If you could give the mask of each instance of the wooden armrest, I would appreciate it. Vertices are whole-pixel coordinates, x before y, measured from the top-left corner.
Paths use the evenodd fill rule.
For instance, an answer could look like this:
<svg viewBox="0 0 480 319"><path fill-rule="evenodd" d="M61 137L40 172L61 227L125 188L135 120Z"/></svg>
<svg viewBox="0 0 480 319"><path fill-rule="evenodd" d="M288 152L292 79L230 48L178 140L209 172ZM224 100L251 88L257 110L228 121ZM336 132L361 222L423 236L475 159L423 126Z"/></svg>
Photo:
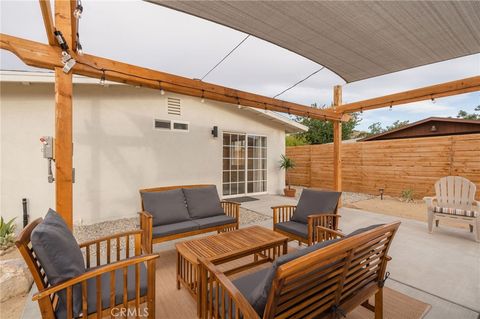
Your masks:
<svg viewBox="0 0 480 319"><path fill-rule="evenodd" d="M329 228L321 226L318 226L314 229L316 229L317 235L319 235L322 233L326 234L329 239L333 239L338 237L342 238L346 236L345 234L337 230L333 230Z"/></svg>
<svg viewBox="0 0 480 319"><path fill-rule="evenodd" d="M139 230L134 230L115 234L106 236L93 240L92 240L79 244L80 248L85 248L83 247L89 246L105 241L121 237L126 237L126 236L142 234L142 230L138 229Z"/></svg>
<svg viewBox="0 0 480 319"><path fill-rule="evenodd" d="M273 225L277 224L277 223L289 221L293 215L295 211L296 207L295 205L282 205L278 206L275 206L271 207L273 211Z"/></svg>
<svg viewBox="0 0 480 319"><path fill-rule="evenodd" d="M73 286L77 284L98 276L102 274L124 268L133 265L154 260L160 256L157 254L151 254L147 255L137 256L102 266L97 267L87 271L83 274L78 276L56 285L49 287L38 292L34 294L32 300L35 301L47 297L64 289L70 286Z"/></svg>
<svg viewBox="0 0 480 319"><path fill-rule="evenodd" d="M225 293L231 299L233 303L240 313L241 317L245 319L261 319L242 293L238 289L215 265L205 258L201 257L199 261L203 266L209 272L211 276L207 276L211 281L213 276L214 277ZM202 302L206 302L206 298L202 298Z"/></svg>
<svg viewBox="0 0 480 319"><path fill-rule="evenodd" d="M437 201L437 198L435 197L424 197L423 199L427 205L427 206L431 207L433 206L433 202Z"/></svg>
<svg viewBox="0 0 480 319"><path fill-rule="evenodd" d="M236 219L237 223L239 222L240 206L242 205L239 203L234 202L230 201L227 201L223 200L222 202L221 200L221 205L226 215L230 216Z"/></svg>
<svg viewBox="0 0 480 319"><path fill-rule="evenodd" d="M309 215L308 214L307 219L310 218L312 219L324 217L329 217L340 218L341 216L342 215L334 214L328 214L318 213L320 214L315 214Z"/></svg>
<svg viewBox="0 0 480 319"><path fill-rule="evenodd" d="M140 217L140 228L142 229L143 233L141 241L142 251L144 253L152 253L153 249L152 244L152 235L153 221L153 217L150 213L145 211L142 211L138 213Z"/></svg>
<svg viewBox="0 0 480 319"><path fill-rule="evenodd" d="M145 211L141 211L137 213L141 216L139 217L153 218L153 217L149 212Z"/></svg>
<svg viewBox="0 0 480 319"><path fill-rule="evenodd" d="M222 205L224 203L233 205L237 206L241 206L241 204L236 202L224 200L221 201Z"/></svg>
<svg viewBox="0 0 480 319"><path fill-rule="evenodd" d="M296 208L296 205L279 205L277 206L272 206L271 209L275 209L274 210L276 209L283 208Z"/></svg>

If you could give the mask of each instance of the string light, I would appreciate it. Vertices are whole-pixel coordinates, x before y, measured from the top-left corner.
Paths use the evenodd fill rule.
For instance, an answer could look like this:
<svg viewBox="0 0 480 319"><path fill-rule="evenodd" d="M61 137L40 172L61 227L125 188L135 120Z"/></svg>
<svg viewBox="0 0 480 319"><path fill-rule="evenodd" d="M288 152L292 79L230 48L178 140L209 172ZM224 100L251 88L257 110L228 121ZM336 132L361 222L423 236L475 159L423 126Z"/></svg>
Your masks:
<svg viewBox="0 0 480 319"><path fill-rule="evenodd" d="M267 111L267 105L268 104L264 103L264 112L266 115Z"/></svg>
<svg viewBox="0 0 480 319"><path fill-rule="evenodd" d="M83 51L82 46L80 43L79 41L78 43L78 37L77 39L77 47L76 52L80 55L82 56L83 55Z"/></svg>
<svg viewBox="0 0 480 319"><path fill-rule="evenodd" d="M160 88L160 92L163 96L164 92L162 87L162 81L154 78L151 78L131 73L125 72L118 70L105 68L101 68L92 64L87 63L79 61L77 63L93 69L102 72L106 72L106 71L127 76L148 81L158 81ZM178 83L173 84L177 87L181 87L190 89L194 89L191 86ZM286 106L280 105L276 105L277 107L289 112L291 110ZM254 103L258 101L253 100L246 98L242 98L243 100L248 101ZM232 95L225 94L225 96L232 98L239 98ZM310 117L309 112L305 113ZM196 89L199 91L202 89ZM326 114L324 117L326 118ZM214 93L216 92L211 92Z"/></svg>
<svg viewBox="0 0 480 319"><path fill-rule="evenodd" d="M436 102L434 97L432 95L431 99L432 103L434 103L435 105Z"/></svg>
<svg viewBox="0 0 480 319"><path fill-rule="evenodd" d="M389 108L390 111L392 111L393 103L392 101Z"/></svg>
<svg viewBox="0 0 480 319"><path fill-rule="evenodd" d="M73 14L76 19L80 19L82 15L83 11L83 7L80 0L79 2L78 0L78 2Z"/></svg>
<svg viewBox="0 0 480 319"><path fill-rule="evenodd" d="M100 81L100 85L105 86L105 71L106 70L102 69L102 75Z"/></svg>
<svg viewBox="0 0 480 319"><path fill-rule="evenodd" d="M237 107L238 109L242 109L242 104L241 106L240 101L238 97L237 98Z"/></svg>
<svg viewBox="0 0 480 319"><path fill-rule="evenodd" d="M165 91L163 89L162 85L162 81L159 81L160 94L163 95L165 95Z"/></svg>
<svg viewBox="0 0 480 319"><path fill-rule="evenodd" d="M360 111L361 114L363 114L363 108L361 108Z"/></svg>
<svg viewBox="0 0 480 319"><path fill-rule="evenodd" d="M205 102L204 95L204 90L202 89L201 103L204 103Z"/></svg>

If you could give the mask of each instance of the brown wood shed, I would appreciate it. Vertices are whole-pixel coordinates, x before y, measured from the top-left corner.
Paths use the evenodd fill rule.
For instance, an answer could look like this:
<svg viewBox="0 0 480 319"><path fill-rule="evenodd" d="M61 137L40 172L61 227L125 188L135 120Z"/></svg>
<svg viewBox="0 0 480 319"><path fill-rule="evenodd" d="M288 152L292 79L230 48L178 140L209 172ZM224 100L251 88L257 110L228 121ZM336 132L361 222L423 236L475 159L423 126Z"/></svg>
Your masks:
<svg viewBox="0 0 480 319"><path fill-rule="evenodd" d="M469 120L453 118L430 117L394 130L374 135L358 140L361 141L368 141L385 140L398 139L422 137L444 136L466 134L471 134L480 133L480 120Z"/></svg>

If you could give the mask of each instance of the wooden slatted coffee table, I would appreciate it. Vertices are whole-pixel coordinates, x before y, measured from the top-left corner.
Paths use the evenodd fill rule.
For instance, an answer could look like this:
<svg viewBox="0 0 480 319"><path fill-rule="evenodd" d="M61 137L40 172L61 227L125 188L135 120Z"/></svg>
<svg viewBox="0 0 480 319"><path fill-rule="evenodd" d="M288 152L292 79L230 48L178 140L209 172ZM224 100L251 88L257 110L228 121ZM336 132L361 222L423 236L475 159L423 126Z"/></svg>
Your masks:
<svg viewBox="0 0 480 319"><path fill-rule="evenodd" d="M177 256L177 272L176 276L178 289L183 285L192 295L198 301L199 277L198 258L202 257L206 258L211 262L218 265L233 261L248 256L253 256L253 260L244 264L236 266L225 271L225 275L230 275L267 262L272 262L277 257L287 253L287 249L288 237L263 227L257 226L252 226L246 228L183 242L176 244Z"/></svg>

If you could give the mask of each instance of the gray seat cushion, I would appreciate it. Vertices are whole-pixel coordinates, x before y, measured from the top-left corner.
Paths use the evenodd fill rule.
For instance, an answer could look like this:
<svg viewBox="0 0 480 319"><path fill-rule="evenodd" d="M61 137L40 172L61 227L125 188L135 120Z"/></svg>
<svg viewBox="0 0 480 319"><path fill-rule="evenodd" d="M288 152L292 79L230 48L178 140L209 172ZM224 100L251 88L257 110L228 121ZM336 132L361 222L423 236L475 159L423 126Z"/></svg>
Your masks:
<svg viewBox="0 0 480 319"><path fill-rule="evenodd" d="M142 193L142 198L145 211L149 212L153 217L153 226L166 225L190 220L190 218L186 205L184 194L182 189L175 189L173 190L154 192L146 192Z"/></svg>
<svg viewBox="0 0 480 319"><path fill-rule="evenodd" d="M87 279L87 300L88 306L87 310L89 314L95 313L97 309L96 291L97 292L96 278ZM110 307L110 271L101 275L102 305L102 310ZM123 288L124 282L123 273L123 269L117 269L115 272L115 301L117 305L123 302ZM128 300L135 299L135 266L133 265L128 267L127 276L127 294ZM147 293L147 273L145 265L142 263L139 264L140 272L140 296L145 296ZM55 312L57 319L66 318L66 303L60 302ZM79 297L75 297L74 301L79 301L81 305L82 298L80 294ZM81 312L74 313L75 317L79 317Z"/></svg>
<svg viewBox="0 0 480 319"><path fill-rule="evenodd" d="M230 216L224 215L216 215L218 216L209 217L198 219L193 220L194 223L198 224L200 229L202 229L228 224L235 223L236 219Z"/></svg>
<svg viewBox="0 0 480 319"><path fill-rule="evenodd" d="M302 223L308 223L308 216L314 214L330 214L334 213L335 209L338 205L338 201L341 195L341 192L324 191L320 191L308 189L304 189L302 193L294 213L291 220Z"/></svg>
<svg viewBox="0 0 480 319"><path fill-rule="evenodd" d="M193 188L187 188L183 189L185 196L188 210L190 217L195 219L208 217L225 214L220 202L220 200L215 185L210 186Z"/></svg>
<svg viewBox="0 0 480 319"><path fill-rule="evenodd" d="M308 239L308 225L304 223L301 223L293 221L286 221L288 222L283 222L275 224L275 227L286 232L294 234L301 237L302 238Z"/></svg>
<svg viewBox="0 0 480 319"><path fill-rule="evenodd" d="M31 235L31 239L32 247L37 257L47 276L48 280L51 285L55 285L85 273L85 266L82 252L72 233L60 215L51 209L50 209L42 223L36 226ZM74 299L73 306L74 313L80 313L82 304L80 300ZM81 288L79 284L73 287L73 294L75 298L81 295ZM66 290L59 294L60 301L66 303Z"/></svg>
<svg viewBox="0 0 480 319"><path fill-rule="evenodd" d="M171 224L158 226L154 226L152 229L152 238L165 237L163 236L178 234L190 231L199 229L199 225L193 221L184 221L186 222L182 222Z"/></svg>

